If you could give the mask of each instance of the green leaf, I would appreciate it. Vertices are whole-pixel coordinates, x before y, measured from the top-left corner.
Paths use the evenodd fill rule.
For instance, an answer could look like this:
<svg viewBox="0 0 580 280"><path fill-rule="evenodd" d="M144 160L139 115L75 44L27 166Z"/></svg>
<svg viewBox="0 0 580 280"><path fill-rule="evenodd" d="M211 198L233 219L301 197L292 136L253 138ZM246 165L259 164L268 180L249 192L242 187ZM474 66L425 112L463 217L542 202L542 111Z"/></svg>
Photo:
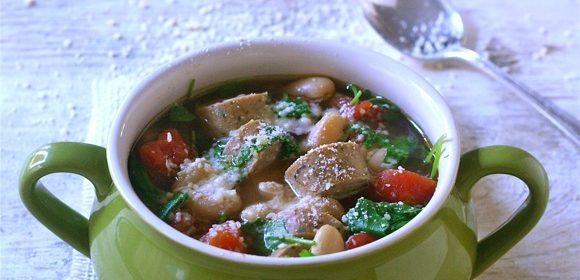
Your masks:
<svg viewBox="0 0 580 280"><path fill-rule="evenodd" d="M410 154L416 143L411 138L402 136L391 141L386 147L387 149L387 153L383 161L386 164L390 166L394 166L402 163L408 159Z"/></svg>
<svg viewBox="0 0 580 280"><path fill-rule="evenodd" d="M305 101L299 98L291 99L285 92L283 97L274 104L272 108L275 113L276 113L278 117L287 118L299 118L306 114L306 115L311 114L311 110L309 104Z"/></svg>
<svg viewBox="0 0 580 280"><path fill-rule="evenodd" d="M298 257L310 257L315 256L311 251L307 249L304 249L300 251L298 255L300 256Z"/></svg>
<svg viewBox="0 0 580 280"><path fill-rule="evenodd" d="M225 213L221 212L223 213L219 213L217 220L217 223L223 223L227 221L227 217Z"/></svg>
<svg viewBox="0 0 580 280"><path fill-rule="evenodd" d="M131 183L137 194L143 203L152 211L156 213L159 211L160 205L160 200L165 197L165 192L161 191L158 187L153 184L150 179L145 168L137 156L131 153L129 157L129 176Z"/></svg>
<svg viewBox="0 0 580 280"><path fill-rule="evenodd" d="M345 88L353 94L353 98L350 103L351 106L356 105L360 102L360 98L362 97L363 93L363 92L360 88L360 87L354 84L348 84Z"/></svg>
<svg viewBox="0 0 580 280"><path fill-rule="evenodd" d="M188 193L182 192L178 194L175 194L173 198L166 203L161 210L158 216L163 220L166 221L167 218L172 211L182 205L188 197Z"/></svg>
<svg viewBox="0 0 580 280"><path fill-rule="evenodd" d="M235 168L242 169L259 153L265 150L275 144L280 142L281 146L279 157L283 159L288 159L293 157L298 154L299 149L298 145L290 133L278 127L266 123L259 128L265 135L258 145L255 138L250 141L245 141L236 154L232 155L223 155L223 150L227 142L227 139L223 139L215 143L210 149L208 153L210 157L215 159L222 164L224 168Z"/></svg>
<svg viewBox="0 0 580 280"><path fill-rule="evenodd" d="M266 219L260 218L253 222L244 223L241 228L245 235L252 240L253 248L258 254L266 256L271 254L274 251L279 248L280 244L301 244L307 246L313 246L315 242L307 239L296 237L289 234L285 227L283 219Z"/></svg>
<svg viewBox="0 0 580 280"><path fill-rule="evenodd" d="M205 153L204 157L208 158L209 159L213 159L218 162L222 160L222 155L226 145L229 139L227 138L222 138L215 141L206 153Z"/></svg>
<svg viewBox="0 0 580 280"><path fill-rule="evenodd" d="M433 161L432 169L430 175L433 180L436 176L438 171L438 167L440 159L442 156L445 149L442 145L447 141L445 133L444 135L440 136L437 140L424 160L425 163L429 163L432 159Z"/></svg>
<svg viewBox="0 0 580 280"><path fill-rule="evenodd" d="M189 122L194 120L195 119L195 115L188 110L185 106L181 105L175 105L171 110L169 113L169 117L171 121L178 122Z"/></svg>
<svg viewBox="0 0 580 280"><path fill-rule="evenodd" d="M380 202L374 202L361 197L357 201L356 205L347 212L343 217L343 221L347 224L348 228L351 233L366 232L381 237L385 236L402 227L418 214L419 214L422 208L410 206L400 202L396 203Z"/></svg>
<svg viewBox="0 0 580 280"><path fill-rule="evenodd" d="M367 125L361 122L356 122L350 126L350 131L362 135L363 138L362 143L366 149L377 148L385 148L387 151L383 162L391 167L401 163L408 159L412 150L417 146L415 141L411 138L405 136L393 139L388 138L387 135L381 133L374 130Z"/></svg>

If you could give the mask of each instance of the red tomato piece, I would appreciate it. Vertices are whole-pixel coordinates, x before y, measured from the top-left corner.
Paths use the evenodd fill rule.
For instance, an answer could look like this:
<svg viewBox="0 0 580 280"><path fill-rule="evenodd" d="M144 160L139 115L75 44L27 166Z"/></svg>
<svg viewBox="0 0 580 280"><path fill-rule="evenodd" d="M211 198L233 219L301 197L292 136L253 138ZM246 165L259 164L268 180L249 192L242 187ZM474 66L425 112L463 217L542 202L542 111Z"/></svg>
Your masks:
<svg viewBox="0 0 580 280"><path fill-rule="evenodd" d="M424 205L431 199L436 187L436 181L429 178L413 172L405 170L393 169L387 169L377 175L370 189L370 195L377 200L391 202L397 202L401 201L410 205Z"/></svg>
<svg viewBox="0 0 580 280"><path fill-rule="evenodd" d="M213 246L232 251L244 253L247 247L244 241L240 227L240 223L230 220L220 224L215 224L211 227L207 233L200 238L200 241Z"/></svg>
<svg viewBox="0 0 580 280"><path fill-rule="evenodd" d="M368 244L377 240L378 240L378 238L371 234L364 232L360 232L354 234L350 236L349 237L345 243L345 246L346 250L354 249L355 248Z"/></svg>
<svg viewBox="0 0 580 280"><path fill-rule="evenodd" d="M371 102L367 100L360 102L354 106L353 114L353 118L360 120L366 120L370 126L376 127L381 120L382 109Z"/></svg>
<svg viewBox="0 0 580 280"><path fill-rule="evenodd" d="M160 133L156 140L145 143L140 146L138 151L140 159L154 181L159 184L166 184L171 178L175 176L178 167L184 160L190 156L190 150L178 131L175 129L167 129Z"/></svg>
<svg viewBox="0 0 580 280"><path fill-rule="evenodd" d="M160 133L157 140L166 157L166 159L170 160L173 164L178 165L182 163L189 155L189 150L185 142L179 132L175 129L168 129Z"/></svg>

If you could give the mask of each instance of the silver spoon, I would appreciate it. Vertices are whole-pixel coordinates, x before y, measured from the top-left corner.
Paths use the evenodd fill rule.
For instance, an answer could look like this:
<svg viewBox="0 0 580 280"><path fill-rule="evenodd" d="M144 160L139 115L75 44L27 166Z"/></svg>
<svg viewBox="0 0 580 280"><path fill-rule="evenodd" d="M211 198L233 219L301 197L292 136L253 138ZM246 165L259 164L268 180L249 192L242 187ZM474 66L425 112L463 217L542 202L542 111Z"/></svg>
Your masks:
<svg viewBox="0 0 580 280"><path fill-rule="evenodd" d="M462 42L464 31L463 23L460 14L444 0L361 0L366 18L385 41L404 54L422 61L431 62L453 59L463 60L487 73L498 80L531 105L558 128L576 144L580 147L580 123L571 116L560 110L551 103L526 86L514 80L502 70L476 52L462 46Z"/></svg>

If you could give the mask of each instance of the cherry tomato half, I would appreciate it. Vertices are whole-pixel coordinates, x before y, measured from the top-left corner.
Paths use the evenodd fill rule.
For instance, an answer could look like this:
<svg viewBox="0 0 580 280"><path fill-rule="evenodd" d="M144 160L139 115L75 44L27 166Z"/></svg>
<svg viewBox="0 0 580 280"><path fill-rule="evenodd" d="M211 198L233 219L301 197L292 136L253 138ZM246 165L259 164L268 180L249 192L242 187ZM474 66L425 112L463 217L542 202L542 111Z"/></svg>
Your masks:
<svg viewBox="0 0 580 280"><path fill-rule="evenodd" d="M160 182L165 183L176 174L178 167L184 160L190 156L190 150L180 134L176 129L168 129L161 132L158 136L156 140L142 144L139 148L139 157L155 183L159 183Z"/></svg>
<svg viewBox="0 0 580 280"><path fill-rule="evenodd" d="M200 241L213 246L232 251L244 253L247 247L244 241L240 227L240 223L230 220L220 224L216 224L211 227L207 233L200 238Z"/></svg>
<svg viewBox="0 0 580 280"><path fill-rule="evenodd" d="M375 200L391 202L397 202L401 201L410 205L425 205L433 195L437 182L429 178L413 172L405 170L393 169L387 169L377 175L371 187L370 191L371 195Z"/></svg>
<svg viewBox="0 0 580 280"><path fill-rule="evenodd" d="M355 248L368 244L377 240L378 240L378 238L371 234L364 232L360 232L352 235L348 237L347 241L345 242L345 246L346 250L354 249Z"/></svg>

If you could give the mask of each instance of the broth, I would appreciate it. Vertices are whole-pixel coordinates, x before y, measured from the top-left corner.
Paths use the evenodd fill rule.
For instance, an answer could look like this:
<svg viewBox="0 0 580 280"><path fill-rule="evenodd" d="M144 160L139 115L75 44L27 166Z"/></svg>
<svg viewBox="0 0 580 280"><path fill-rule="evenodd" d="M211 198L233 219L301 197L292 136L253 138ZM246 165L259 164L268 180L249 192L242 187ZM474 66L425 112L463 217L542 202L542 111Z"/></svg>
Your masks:
<svg viewBox="0 0 580 280"><path fill-rule="evenodd" d="M159 115L144 131L133 147L129 163L131 181L137 193L147 206L162 219L181 232L208 244L232 251L261 255L298 257L332 253L320 249L324 243L321 232L330 231L344 240L344 250L358 247L384 236L401 227L421 211L434 192L436 167L425 159L429 153L437 155L418 127L397 106L386 99L354 84L322 76L309 75L286 77L261 77L227 82L197 94L195 98L186 98ZM360 220L363 215L369 220Z"/></svg>

